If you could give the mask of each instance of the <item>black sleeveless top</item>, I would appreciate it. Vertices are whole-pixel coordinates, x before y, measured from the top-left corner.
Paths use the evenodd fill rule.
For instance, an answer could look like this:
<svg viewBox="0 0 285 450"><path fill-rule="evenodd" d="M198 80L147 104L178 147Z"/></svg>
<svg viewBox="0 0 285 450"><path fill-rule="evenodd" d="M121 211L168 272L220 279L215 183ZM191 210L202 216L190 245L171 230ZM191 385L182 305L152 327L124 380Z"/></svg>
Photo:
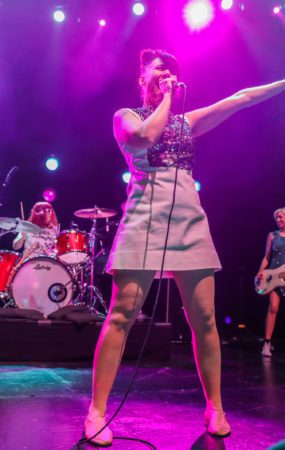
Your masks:
<svg viewBox="0 0 285 450"><path fill-rule="evenodd" d="M194 152L192 135L190 126L185 119L182 127L182 116L180 115L175 115L171 112L168 113L168 121L162 134L157 144L147 150L148 152L148 162L151 167L178 167L179 169L192 170L194 159ZM131 109L138 114L143 121L155 110L150 106L146 107L134 108ZM180 145L181 129L182 128L182 142Z"/></svg>
<svg viewBox="0 0 285 450"><path fill-rule="evenodd" d="M274 237L273 238L271 246L271 259L269 267L270 269L274 269L281 266L281 265L285 264L285 237L280 236L280 234L278 230L272 233Z"/></svg>

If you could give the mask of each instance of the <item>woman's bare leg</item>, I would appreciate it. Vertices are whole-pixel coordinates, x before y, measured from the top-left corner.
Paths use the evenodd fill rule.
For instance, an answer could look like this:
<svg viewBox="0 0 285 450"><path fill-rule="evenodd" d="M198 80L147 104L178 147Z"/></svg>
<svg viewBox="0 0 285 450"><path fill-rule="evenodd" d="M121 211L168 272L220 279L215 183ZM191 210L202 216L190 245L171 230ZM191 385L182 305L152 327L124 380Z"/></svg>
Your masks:
<svg viewBox="0 0 285 450"><path fill-rule="evenodd" d="M265 322L265 339L267 340L271 340L273 332L275 327L276 319L277 314L279 309L280 299L278 295L275 291L270 292L269 300L269 304Z"/></svg>
<svg viewBox="0 0 285 450"><path fill-rule="evenodd" d="M215 318L214 295L214 275L212 270L194 270L196 271L178 272L174 272L174 277L178 287L183 303L186 318L191 328L194 354L197 368L206 400L207 407L222 410L222 406L220 389L221 379L221 361L220 342L216 326Z"/></svg>
<svg viewBox="0 0 285 450"><path fill-rule="evenodd" d="M155 272L151 271L127 271L119 270L114 272L112 296L110 308L99 338L95 351L93 368L92 399L89 412L97 414L101 417L105 415L107 403L118 369L125 344L126 338L131 327L140 311L151 285Z"/></svg>

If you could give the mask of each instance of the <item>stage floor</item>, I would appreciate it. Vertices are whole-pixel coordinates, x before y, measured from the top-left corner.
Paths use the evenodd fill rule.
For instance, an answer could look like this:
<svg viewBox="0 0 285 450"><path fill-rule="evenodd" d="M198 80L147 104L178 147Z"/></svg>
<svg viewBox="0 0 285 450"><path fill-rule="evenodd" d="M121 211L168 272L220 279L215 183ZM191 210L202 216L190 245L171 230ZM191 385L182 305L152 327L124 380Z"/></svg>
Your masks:
<svg viewBox="0 0 285 450"><path fill-rule="evenodd" d="M194 364L192 353L185 345L171 345L171 359L166 367L163 363L144 363L140 369L133 389L126 403L112 425L115 437L127 436L147 440L160 450L263 450L285 438L285 342L278 342L272 360L260 357L258 343L251 345L244 344L241 348L223 344L223 390L224 406L233 430L231 436L224 439L214 438L206 433L203 424L204 403ZM91 370L90 363L80 367L40 364L34 365L0 365L0 416L1 420L0 443L1 450L14 450L18 449L41 450L76 449L75 443L82 437L83 425L89 402L91 383ZM110 400L109 413L114 412L121 400L133 371L134 363L123 362ZM114 440L113 449L135 450L149 448L141 444L126 441ZM79 448L87 450L95 447L86 444Z"/></svg>

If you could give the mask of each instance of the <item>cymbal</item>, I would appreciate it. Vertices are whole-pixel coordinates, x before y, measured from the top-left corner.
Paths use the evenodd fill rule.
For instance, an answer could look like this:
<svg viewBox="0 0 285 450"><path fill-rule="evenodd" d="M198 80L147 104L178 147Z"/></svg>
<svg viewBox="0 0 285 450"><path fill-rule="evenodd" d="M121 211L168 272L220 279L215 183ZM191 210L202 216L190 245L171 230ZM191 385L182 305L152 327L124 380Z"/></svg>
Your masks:
<svg viewBox="0 0 285 450"><path fill-rule="evenodd" d="M13 232L15 231L18 232L26 232L35 234L39 234L42 230L39 226L27 221L21 220L20 218L16 218L0 217L0 228Z"/></svg>
<svg viewBox="0 0 285 450"><path fill-rule="evenodd" d="M91 208L78 210L73 213L77 217L83 218L94 219L107 218L115 216L118 213L114 210L105 208L94 207L96 208Z"/></svg>

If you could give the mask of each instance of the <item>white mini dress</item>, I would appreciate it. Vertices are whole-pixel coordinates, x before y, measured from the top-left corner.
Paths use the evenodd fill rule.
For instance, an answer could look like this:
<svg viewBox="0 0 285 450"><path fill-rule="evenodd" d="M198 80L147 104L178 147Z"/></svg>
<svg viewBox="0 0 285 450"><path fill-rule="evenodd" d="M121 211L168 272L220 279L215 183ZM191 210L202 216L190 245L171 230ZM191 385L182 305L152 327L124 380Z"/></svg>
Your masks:
<svg viewBox="0 0 285 450"><path fill-rule="evenodd" d="M148 270L161 271L164 249L166 244L166 250L163 270L165 276L172 276L171 272L176 271L207 269L220 270L221 265L211 237L207 217L201 205L192 175L192 171L194 152L192 142L191 130L188 121L184 118L181 145L180 140L182 117L169 112L169 119L167 124L158 144L149 149L135 149L118 142L120 148L129 167L131 175L127 190L127 198L122 218L119 225L108 260L106 271L111 274L115 270ZM149 107L143 107L132 110L128 110L143 120L154 110ZM168 238L166 242L167 226L173 198L176 183L175 199L171 218Z"/></svg>

